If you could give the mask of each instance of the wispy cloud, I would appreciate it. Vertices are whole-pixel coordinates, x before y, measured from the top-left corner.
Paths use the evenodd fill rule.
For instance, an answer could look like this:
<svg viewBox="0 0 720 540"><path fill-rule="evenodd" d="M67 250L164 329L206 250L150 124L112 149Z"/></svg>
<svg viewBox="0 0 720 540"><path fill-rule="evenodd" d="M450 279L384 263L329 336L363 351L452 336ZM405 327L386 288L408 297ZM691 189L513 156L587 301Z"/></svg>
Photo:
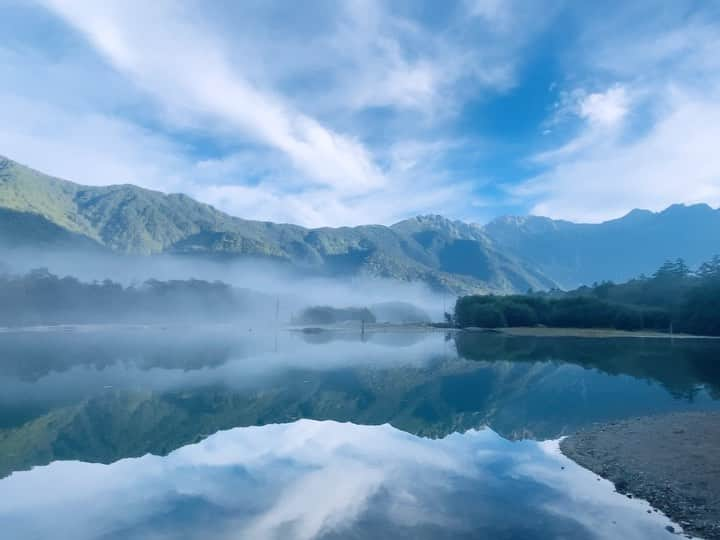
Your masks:
<svg viewBox="0 0 720 540"><path fill-rule="evenodd" d="M598 221L619 216L633 208L647 208L658 211L671 204L681 202L689 203L702 202L720 206L720 158L713 143L720 137L720 106L716 102L681 93L673 96L666 105L669 109L644 133L633 140L625 140L622 136L593 131L590 127L561 152L543 156L549 167L547 171L511 189L515 194L536 202L532 210L535 214L581 221Z"/></svg>
<svg viewBox="0 0 720 540"><path fill-rule="evenodd" d="M229 130L237 130L282 152L309 179L324 185L360 192L383 183L385 179L362 144L352 138L336 132L285 102L281 97L257 88L234 69L222 45L193 21L184 11L159 2L143 8L144 17L137 16L140 6L127 2L105 3L101 4L50 0L47 5L81 31L116 68L126 74L164 105L187 114L201 123L219 123Z"/></svg>
<svg viewBox="0 0 720 540"><path fill-rule="evenodd" d="M99 113L75 111L9 94L0 94L0 116L4 119L0 126L0 147L3 154L56 176L73 179L81 183L93 185L136 183L139 177L145 187L165 191L180 191L188 187L185 178L188 161L182 157L181 148L169 139L120 118Z"/></svg>
<svg viewBox="0 0 720 540"><path fill-rule="evenodd" d="M463 51L448 32L436 32L401 10L392 14L381 2L351 2L331 7L308 4L314 22L304 27L282 18L270 4L248 4L243 13L228 14L191 3L156 2L149 6L126 2L96 3L68 0L47 0L40 3L83 36L101 61L89 54L63 55L63 73L87 71L87 92L65 81L57 86L57 96L28 95L28 86L8 88L7 109L20 100L28 110L37 101L56 131L70 130L76 136L62 139L20 115L6 127L4 153L50 173L85 183L133 183L167 191L182 191L244 217L288 221L313 226L395 221L416 213L443 210L451 214L464 213L472 187L464 180L449 178L441 155L416 151L411 160L406 149L457 144L434 125L458 111L456 83L461 79L485 89L507 85L509 57L487 58ZM36 77L57 65L57 59L39 57L32 63ZM217 148L207 157L193 148L192 137L208 140ZM374 110L385 110L381 123L362 119ZM104 101L94 81L110 81ZM13 63L20 67L28 57L24 50Z"/></svg>
<svg viewBox="0 0 720 540"><path fill-rule="evenodd" d="M526 181L508 188L511 193L531 203L532 213L581 221L597 221L617 217L634 208L662 209L674 203L707 203L720 206L720 159L713 148L719 136L720 104L720 72L716 69L720 55L720 38L707 32L713 23L712 14L668 18L666 13L658 14L650 9L641 20L634 8L617 14L599 25L589 25L583 38L585 47L572 57L591 78L609 81L605 87L588 92L580 87L566 93L554 115L554 121L571 122L573 115L579 124L574 136L531 157L544 170ZM622 34L632 22L635 33Z"/></svg>
<svg viewBox="0 0 720 540"><path fill-rule="evenodd" d="M0 128L0 152L53 174L86 183L132 183L166 191L181 191L243 217L294 222L312 226L390 222L427 211L471 220L505 211L533 212L586 221L616 216L636 206L658 208L674 202L702 200L718 204L716 163L708 147L717 134L708 122L695 123L698 117L714 118L720 89L720 15L715 8L679 1L658 11L651 2L618 3L612 9L554 1L542 4L472 0L453 2L310 1L289 8L284 2L203 3L192 0L173 2L42 0L31 4L11 3L0 26L6 38L0 46L0 109L5 120ZM545 122L530 103L548 104ZM542 88L536 80L553 80Z"/></svg>

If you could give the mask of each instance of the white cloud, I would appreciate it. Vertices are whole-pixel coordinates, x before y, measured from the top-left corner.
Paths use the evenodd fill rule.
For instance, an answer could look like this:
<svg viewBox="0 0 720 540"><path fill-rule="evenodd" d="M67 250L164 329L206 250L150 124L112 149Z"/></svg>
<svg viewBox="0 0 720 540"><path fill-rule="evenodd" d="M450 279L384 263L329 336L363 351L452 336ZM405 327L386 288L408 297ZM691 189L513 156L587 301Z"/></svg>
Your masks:
<svg viewBox="0 0 720 540"><path fill-rule="evenodd" d="M582 87L561 91L557 100L552 107L553 113L543 124L543 134L547 134L570 121L575 121L579 118L589 124L590 129L585 132L603 129L611 130L622 127L623 122L631 111L632 101L637 98L627 86L617 83L601 91L590 92ZM547 152L547 154L557 153L558 149ZM574 141L572 145L578 145Z"/></svg>
<svg viewBox="0 0 720 540"><path fill-rule="evenodd" d="M705 202L716 206L720 205L720 160L715 141L720 140L720 101L704 96L676 92L662 105L663 113L652 125L650 129L631 139L621 136L609 136L603 132L585 131L567 146L554 153L545 154L541 157L549 167L547 171L511 190L515 194L535 202L532 213L585 222L592 222L617 217L636 207L660 210L674 203L688 203Z"/></svg>
<svg viewBox="0 0 720 540"><path fill-rule="evenodd" d="M163 137L119 118L95 113L64 110L49 104L12 95L0 93L0 117L4 118L0 126L0 148L3 154L22 163L29 164L46 173L63 178L68 178L87 185L99 185L139 183L148 188L167 191L178 191L189 188L183 174L188 162L179 156L180 150L177 145Z"/></svg>
<svg viewBox="0 0 720 540"><path fill-rule="evenodd" d="M430 144L408 141L388 149L388 169L394 182L359 194L354 188L318 185L294 171L281 152L255 148L216 159L194 159L186 154L183 146L169 138L117 117L86 111L68 109L0 92L0 115L5 120L0 127L0 147L2 154L52 175L88 185L132 184L167 192L182 192L234 215L246 218L303 224L307 226L352 225L371 223L392 223L416 212L431 212L440 204L449 209L459 209L472 188L468 183L451 182L439 172L441 166L435 162L441 158L445 146L437 142Z"/></svg>
<svg viewBox="0 0 720 540"><path fill-rule="evenodd" d="M284 222L299 223L312 227L331 225L358 225L374 223L390 224L405 218L410 214L434 212L439 206L459 212L473 189L468 183L434 183L435 178L417 178L413 183L413 176L419 169L410 169L404 176L393 177L393 183L383 189L352 197L345 197L326 189L307 189L297 192L287 191L271 180L255 186L216 184L199 184L194 186L191 194L201 200L224 209L232 214L248 218Z"/></svg>
<svg viewBox="0 0 720 540"><path fill-rule="evenodd" d="M531 206L532 213L585 222L595 222L618 217L635 208L661 210L674 203L705 203L720 206L720 158L714 148L720 136L720 73L717 68L720 55L720 40L717 36L717 22L698 11L689 16L680 5L661 13L653 11L639 19L637 15L649 6L645 5L636 9L616 10L610 17L586 22L582 30L579 46L568 56L576 72L581 66L589 80L612 80L605 90L588 93L581 89L563 93L549 124L554 127L573 118L583 120L570 138L531 157L532 164L545 168L542 172L518 185L508 187L509 192Z"/></svg>
<svg viewBox="0 0 720 540"><path fill-rule="evenodd" d="M291 222L309 226L390 223L417 213L442 211L454 215L465 213L472 186L445 173L443 149L451 144L433 133L434 111L447 115L454 109L452 86L458 77L467 77L477 57L461 53L446 35L436 34L378 2L352 2L312 17L322 28L300 28L280 22L271 5L255 4L226 21L211 9L199 11L199 5L162 2L136 9L133 3L96 4L82 1L48 0L43 4L78 31L71 50L60 49L59 56L47 53L38 42L31 49L0 50L0 74L6 74L0 92L6 121L0 129L1 153L40 170L84 184L130 183L164 191L180 191L241 217ZM508 82L502 57L471 71L480 86ZM405 115L400 122L375 125L356 120L354 113L378 106ZM195 136L218 145L210 159L192 145ZM288 83L309 75L327 87ZM376 138L376 131L385 139L370 146L361 137ZM39 79L47 80L52 92L37 85ZM91 47L83 50L84 35ZM263 28L275 28L272 37Z"/></svg>
<svg viewBox="0 0 720 540"><path fill-rule="evenodd" d="M129 2L102 3L49 0L46 5L83 33L116 68L127 75L163 105L187 114L202 123L218 123L229 131L238 130L243 134L283 152L307 178L320 184L360 193L384 183L385 179L368 152L356 139L335 132L314 119L296 110L278 96L255 87L233 68L222 46L181 10L159 2L148 5Z"/></svg>
<svg viewBox="0 0 720 540"><path fill-rule="evenodd" d="M151 95L175 120L179 118L238 143L246 138L266 145L282 154L294 167L294 173L303 183L328 188L327 195L340 199L364 194L399 181L387 177L370 150L355 136L341 133L297 108L290 92L279 93L261 84L280 85L283 76L266 71L257 84L245 75L258 73L258 68L243 69L245 63L258 64L258 56L264 60L264 43L254 43L259 49L236 48L234 43L213 34L210 24L187 6L183 10L165 2L142 7L126 2L98 4L63 0L47 0L46 5L80 31L118 70ZM437 106L441 93L460 76L465 76L463 55L409 20L389 14L379 2L350 2L336 17L337 21L328 34L309 40L307 52L300 61L307 69L337 70L330 80L328 100L342 100L346 110L383 106L429 111ZM486 71L476 70L479 78L489 85L503 70L493 66ZM422 46L409 56L400 38ZM327 56L335 63L331 66L306 58ZM264 191L262 197L278 200L278 193ZM242 186L236 193L259 190ZM287 196L288 191L276 184L275 189Z"/></svg>
<svg viewBox="0 0 720 540"><path fill-rule="evenodd" d="M456 63L446 52L441 39L424 31L415 23L392 14L379 1L351 1L344 4L345 9L341 10L337 26L323 42L333 55L334 80L341 90L336 96L343 100L341 107L353 109L389 106L401 109L413 109L430 113L435 108L445 85L452 82L456 76L452 72ZM418 46L416 51L402 45L402 40Z"/></svg>
<svg viewBox="0 0 720 540"><path fill-rule="evenodd" d="M468 100L478 112L488 95L514 87L518 69L535 61L528 47L558 11L559 1L536 7L528 3L472 0L436 12L418 4L371 1L307 3L290 17L283 3L265 2L215 5L192 1L172 2L42 0L62 30L77 29L56 51L18 47L8 56L0 49L0 109L8 111L20 102L29 115L14 114L0 129L1 152L43 170L87 183L129 182L166 191L181 191L243 217L294 222L310 226L392 222L416 213L439 212L456 217L474 217L473 192L488 187L481 199L492 203L495 187L484 184L493 171L455 165L476 150L469 138L494 137L474 130L471 113L456 123ZM643 4L597 17L594 10L567 9L573 32L564 33L563 49L550 52L562 69L554 84L570 87L549 123L539 126L543 144L556 144L528 157L532 165L546 170L510 189L518 205L558 217L593 220L616 216L635 206L658 208L673 202L705 199L715 205L714 159L696 133L714 138L712 126L692 127L693 107L714 112L713 102L720 93L720 45L716 21L680 7L651 11ZM690 130L677 139L698 141L684 162L662 126ZM508 158L511 173L517 159L528 158L521 148ZM453 145L469 131L462 157ZM566 128L578 130L568 139L558 142ZM33 109L47 113L45 123ZM535 52L545 54L545 40Z"/></svg>
<svg viewBox="0 0 720 540"><path fill-rule="evenodd" d="M578 44L571 53L572 62L585 64L595 72L617 78L638 79L648 82L671 78L680 79L691 84L699 83L720 66L720 36L717 31L718 13L716 9L691 9L686 2L677 2L666 5L664 10L657 10L654 2L642 1L634 4L625 4L623 9L603 10L602 17L594 17L581 27Z"/></svg>
<svg viewBox="0 0 720 540"><path fill-rule="evenodd" d="M465 0L465 6L470 15L476 17L481 17L492 22L504 21L509 16L509 2L501 0Z"/></svg>
<svg viewBox="0 0 720 540"><path fill-rule="evenodd" d="M415 154L411 167L398 168L394 157L383 157L385 172L373 163L378 159L353 137L343 136L300 112L272 92L258 92L221 62L202 70L194 52L178 62L161 34L154 55L144 55L123 43L124 34L101 16L96 32L102 31L103 48L131 84L96 60L88 60L88 52L63 54L60 61L36 51L0 49L2 83L0 107L4 121L0 129L0 153L55 176L90 185L131 183L168 192L183 192L241 217L297 223L310 226L389 223L443 204L449 209L461 207L462 199L455 196L469 187L450 183L440 172L437 155ZM178 131L219 141L224 153L215 158L194 157L191 145L175 138ZM130 118L148 116L148 106L140 100L143 93L153 95L161 115L153 111L145 128ZM45 78L54 90L48 95L35 81ZM142 109L128 118L120 116L117 111L134 110L140 102ZM397 144L390 143L379 154L391 155ZM171 77L167 77L160 63L170 61ZM77 84L81 72L89 84ZM218 44L208 50L211 55L221 48ZM102 81L102 88L96 88L91 82ZM183 32L173 26L168 32ZM198 83L184 79L198 77Z"/></svg>
<svg viewBox="0 0 720 540"><path fill-rule="evenodd" d="M591 93L583 97L579 104L579 115L590 122L598 125L611 127L620 123L628 112L629 106L629 98L627 90L622 86L616 85L603 92Z"/></svg>

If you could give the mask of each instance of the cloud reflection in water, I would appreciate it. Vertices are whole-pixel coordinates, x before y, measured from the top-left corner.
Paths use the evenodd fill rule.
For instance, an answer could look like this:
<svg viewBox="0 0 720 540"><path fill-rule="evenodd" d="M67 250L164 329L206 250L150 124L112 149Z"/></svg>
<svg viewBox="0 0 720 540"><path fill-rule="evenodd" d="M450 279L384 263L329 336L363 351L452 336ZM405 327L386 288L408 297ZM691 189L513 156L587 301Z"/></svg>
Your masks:
<svg viewBox="0 0 720 540"><path fill-rule="evenodd" d="M272 538L283 539L407 537L414 538L604 538L655 539L670 522L658 513L647 514L648 504L616 494L610 485L565 459L557 450L556 442L509 442L488 429L452 435L440 440L419 438L386 425L366 426L328 421L301 420L293 423L240 428L218 433L198 444L185 446L164 457L148 455L104 465L67 461L16 473L0 481L0 520L9 538L138 539Z"/></svg>

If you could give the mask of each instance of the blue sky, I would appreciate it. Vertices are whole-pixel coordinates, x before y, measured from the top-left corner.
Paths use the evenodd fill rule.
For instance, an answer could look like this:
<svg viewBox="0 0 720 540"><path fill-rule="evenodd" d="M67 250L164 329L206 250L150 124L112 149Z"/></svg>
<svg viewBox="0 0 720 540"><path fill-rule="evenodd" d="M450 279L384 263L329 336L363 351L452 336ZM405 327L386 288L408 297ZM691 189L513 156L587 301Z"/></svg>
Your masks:
<svg viewBox="0 0 720 540"><path fill-rule="evenodd" d="M282 1L151 1L0 0L0 153L57 176L92 185L131 183L168 192L183 192L235 215L314 226L393 222L415 214L434 213L480 223L502 214L536 214L591 223L619 216L636 207L659 210L675 202L720 204L720 1L608 2L467 0L452 2L410 0Z"/></svg>

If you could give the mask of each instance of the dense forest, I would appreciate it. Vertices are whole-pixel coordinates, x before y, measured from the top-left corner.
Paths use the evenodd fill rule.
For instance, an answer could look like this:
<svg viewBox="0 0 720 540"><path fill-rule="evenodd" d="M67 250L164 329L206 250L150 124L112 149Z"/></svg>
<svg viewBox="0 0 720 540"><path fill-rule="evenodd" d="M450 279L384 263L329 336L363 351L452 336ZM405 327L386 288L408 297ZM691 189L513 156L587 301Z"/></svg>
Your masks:
<svg viewBox="0 0 720 540"><path fill-rule="evenodd" d="M149 280L136 286L125 286L109 280L98 282L84 283L73 277L59 277L44 269L38 269L23 275L16 275L0 271L0 325L38 325L123 322L144 323L182 321L200 321L219 322L241 318L252 312L255 317L264 310L270 312L274 303L261 294L244 289L235 288L225 283L196 280L177 280L167 281Z"/></svg>
<svg viewBox="0 0 720 540"><path fill-rule="evenodd" d="M651 276L642 276L622 284L603 282L566 292L555 289L547 292L529 292L524 295L497 296L491 295L471 295L458 298L452 319L458 327L481 327L492 328L512 326L535 326L595 328L610 328L626 330L650 330L683 332L706 335L720 335L720 255L692 270L680 259L666 262Z"/></svg>

